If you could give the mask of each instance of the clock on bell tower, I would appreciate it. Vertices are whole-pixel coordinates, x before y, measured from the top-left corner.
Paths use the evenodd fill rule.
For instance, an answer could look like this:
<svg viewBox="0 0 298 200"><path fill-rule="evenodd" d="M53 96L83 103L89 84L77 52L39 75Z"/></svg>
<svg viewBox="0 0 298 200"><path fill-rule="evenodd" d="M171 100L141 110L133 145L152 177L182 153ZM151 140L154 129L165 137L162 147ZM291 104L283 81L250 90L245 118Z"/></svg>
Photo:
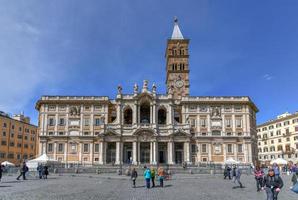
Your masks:
<svg viewBox="0 0 298 200"><path fill-rule="evenodd" d="M179 27L177 18L175 18L174 23L174 29L171 38L167 40L166 59L166 72L167 70L166 76L167 92L168 94L170 90L173 94L174 98L178 99L184 96L189 96L189 56L188 51L189 39L184 39Z"/></svg>

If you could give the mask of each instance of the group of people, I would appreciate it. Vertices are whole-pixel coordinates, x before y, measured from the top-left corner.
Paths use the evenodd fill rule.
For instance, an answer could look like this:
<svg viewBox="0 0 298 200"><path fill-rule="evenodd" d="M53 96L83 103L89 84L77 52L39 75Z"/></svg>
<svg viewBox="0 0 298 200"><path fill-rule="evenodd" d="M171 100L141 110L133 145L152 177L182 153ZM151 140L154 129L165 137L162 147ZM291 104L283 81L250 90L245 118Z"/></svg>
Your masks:
<svg viewBox="0 0 298 200"><path fill-rule="evenodd" d="M283 186L283 181L280 176L280 172L279 168L277 164L273 164L273 166L269 168L268 173L265 175L264 171L258 166L255 168L254 173L255 178L256 182L257 191L266 190L267 200L277 200L277 197ZM241 175L241 171L239 167L238 167L234 164L231 169L231 167L227 165L226 164L224 171L224 179L228 178L233 180L234 183L238 183L241 189L242 188L244 187L240 180ZM297 173L297 178L298 176L298 171ZM297 179L296 177L296 181L297 183ZM294 180L295 178L291 179Z"/></svg>
<svg viewBox="0 0 298 200"><path fill-rule="evenodd" d="M282 179L280 176L280 171L278 165L274 163L272 167L269 167L268 172L265 176L265 174L263 170L258 166L256 166L256 168L254 171L255 180L256 180L257 191L265 190L266 191L267 199L270 200L277 200L278 195L282 188L284 184Z"/></svg>
<svg viewBox="0 0 298 200"><path fill-rule="evenodd" d="M162 187L164 186L164 181L166 174L164 169L162 168L164 167L158 167L156 175L156 169L155 171L154 167L149 168L146 166L144 166L144 174L143 174L146 184L146 188L149 189L150 189L151 183L152 181L152 188L155 187L155 179L157 174L157 176L159 181L159 186ZM131 172L131 179L133 183L133 187L136 187L136 180L138 176L138 174L135 168L133 168Z"/></svg>
<svg viewBox="0 0 298 200"><path fill-rule="evenodd" d="M39 164L37 168L37 170L39 174L39 178L41 179L44 178L42 179L47 179L48 173L49 175L48 166L45 165L44 167L42 164Z"/></svg>
<svg viewBox="0 0 298 200"><path fill-rule="evenodd" d="M238 183L240 188L244 188L244 187L240 180L241 175L241 171L235 164L231 166L233 167L231 168L230 166L226 165L224 171L224 178L225 180L228 176L230 180L233 179L233 181L236 185L236 181Z"/></svg>

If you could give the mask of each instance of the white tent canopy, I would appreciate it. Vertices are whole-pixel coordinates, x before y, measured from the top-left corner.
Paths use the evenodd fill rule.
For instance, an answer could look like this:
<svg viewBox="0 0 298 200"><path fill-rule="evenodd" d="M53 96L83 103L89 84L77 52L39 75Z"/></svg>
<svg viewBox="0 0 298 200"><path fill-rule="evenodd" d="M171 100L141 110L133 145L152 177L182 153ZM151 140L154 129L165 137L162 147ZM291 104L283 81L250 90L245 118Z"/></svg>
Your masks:
<svg viewBox="0 0 298 200"><path fill-rule="evenodd" d="M285 165L289 162L287 161L286 160L281 158L277 158L277 159L271 161L270 163L271 165L275 163L279 165Z"/></svg>
<svg viewBox="0 0 298 200"><path fill-rule="evenodd" d="M231 158L228 158L225 162L225 164L239 164L239 162L230 157Z"/></svg>
<svg viewBox="0 0 298 200"><path fill-rule="evenodd" d="M5 161L1 163L1 165L8 166L14 166L16 165L12 163L7 161Z"/></svg>
<svg viewBox="0 0 298 200"><path fill-rule="evenodd" d="M26 163L28 167L31 171L33 170L37 170L36 169L39 163L40 164L54 163L58 162L57 160L50 158L45 154L42 155L32 160L30 160Z"/></svg>

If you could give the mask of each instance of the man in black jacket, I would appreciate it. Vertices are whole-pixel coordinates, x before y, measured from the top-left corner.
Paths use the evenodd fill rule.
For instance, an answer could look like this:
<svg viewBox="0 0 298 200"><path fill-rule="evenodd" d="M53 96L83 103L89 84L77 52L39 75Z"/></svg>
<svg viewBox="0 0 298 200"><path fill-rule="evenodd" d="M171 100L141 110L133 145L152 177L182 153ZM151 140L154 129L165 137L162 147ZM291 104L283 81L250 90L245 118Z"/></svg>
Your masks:
<svg viewBox="0 0 298 200"><path fill-rule="evenodd" d="M20 174L17 178L18 181L21 176L23 177L23 180L27 180L26 177L26 172L28 172L28 168L25 162L23 162L23 164L20 169Z"/></svg>
<svg viewBox="0 0 298 200"><path fill-rule="evenodd" d="M280 176L275 176L274 170L272 169L271 168L268 172L268 174L264 179L264 184L267 196L267 200L277 200L277 198L278 194L283 186L283 182Z"/></svg>

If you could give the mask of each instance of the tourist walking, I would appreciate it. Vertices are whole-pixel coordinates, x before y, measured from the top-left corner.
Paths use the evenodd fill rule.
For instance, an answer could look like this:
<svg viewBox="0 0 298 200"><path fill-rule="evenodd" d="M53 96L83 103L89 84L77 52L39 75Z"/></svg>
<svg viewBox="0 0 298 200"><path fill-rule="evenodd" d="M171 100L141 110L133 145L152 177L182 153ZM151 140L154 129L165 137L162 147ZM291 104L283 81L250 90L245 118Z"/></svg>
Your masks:
<svg viewBox="0 0 298 200"><path fill-rule="evenodd" d="M225 180L228 176L231 181L231 167L227 165L225 165L224 174L224 178Z"/></svg>
<svg viewBox="0 0 298 200"><path fill-rule="evenodd" d="M233 168L231 172L232 172L233 181L236 185L236 180L239 185L241 189L242 187L243 189L243 186L240 180L241 175L241 171L234 163Z"/></svg>
<svg viewBox="0 0 298 200"><path fill-rule="evenodd" d="M152 188L153 187L155 187L155 177L156 173L154 168L152 166L150 171L151 173Z"/></svg>
<svg viewBox="0 0 298 200"><path fill-rule="evenodd" d="M20 168L20 174L17 178L18 181L21 176L22 176L24 181L25 179L26 181L26 172L29 170L25 162L23 162L23 164Z"/></svg>
<svg viewBox="0 0 298 200"><path fill-rule="evenodd" d="M131 179L133 183L133 186L135 189L136 185L136 180L138 176L137 171L136 172L135 168L133 168L131 174Z"/></svg>
<svg viewBox="0 0 298 200"><path fill-rule="evenodd" d="M258 166L257 165L255 171L254 169L255 181L256 179L257 192L259 192L263 186L264 177L264 173L262 169Z"/></svg>
<svg viewBox="0 0 298 200"><path fill-rule="evenodd" d="M164 183L165 173L165 172L163 168L161 167L159 167L158 170L158 178L160 183L160 187L163 187L164 186L163 181Z"/></svg>
<svg viewBox="0 0 298 200"><path fill-rule="evenodd" d="M47 179L48 173L49 175L48 166L44 166L43 169L43 178L46 179Z"/></svg>
<svg viewBox="0 0 298 200"><path fill-rule="evenodd" d="M274 171L275 176L279 176L280 175L280 171L279 166L275 163L274 162L272 168ZM268 170L268 172L269 172L269 171Z"/></svg>
<svg viewBox="0 0 298 200"><path fill-rule="evenodd" d="M145 166L144 169L145 167L144 176L146 183L146 188L149 189L150 187L151 174L150 169Z"/></svg>
<svg viewBox="0 0 298 200"><path fill-rule="evenodd" d="M277 197L280 191L283 186L283 182L280 176L276 176L274 170L275 169L269 169L268 173L269 174L265 176L264 181L264 185L267 197L267 200L277 200Z"/></svg>
<svg viewBox="0 0 298 200"><path fill-rule="evenodd" d="M293 186L297 183L298 179L298 171L295 172L294 171L291 179Z"/></svg>
<svg viewBox="0 0 298 200"><path fill-rule="evenodd" d="M39 175L39 179L42 179L43 173L43 168L42 164L39 164L37 168L38 173Z"/></svg>

